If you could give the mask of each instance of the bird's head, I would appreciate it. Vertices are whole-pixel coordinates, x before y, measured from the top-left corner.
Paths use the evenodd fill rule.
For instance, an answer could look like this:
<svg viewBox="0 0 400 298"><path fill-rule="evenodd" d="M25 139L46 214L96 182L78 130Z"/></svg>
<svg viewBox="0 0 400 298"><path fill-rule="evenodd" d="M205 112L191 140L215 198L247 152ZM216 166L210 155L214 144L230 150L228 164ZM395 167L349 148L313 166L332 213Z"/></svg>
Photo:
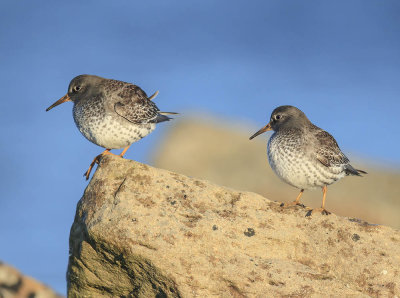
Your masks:
<svg viewBox="0 0 400 298"><path fill-rule="evenodd" d="M48 111L56 106L68 101L71 101L75 103L85 96L87 96L94 92L93 87L97 86L104 79L100 77L92 75L79 75L71 80L69 85L67 94L58 100L45 110Z"/></svg>
<svg viewBox="0 0 400 298"><path fill-rule="evenodd" d="M299 127L310 122L306 116L302 111L297 108L293 106L285 105L287 106L282 106L278 107L272 112L269 123L254 134L250 138L250 140L263 133L271 130L278 131L283 128L290 128Z"/></svg>

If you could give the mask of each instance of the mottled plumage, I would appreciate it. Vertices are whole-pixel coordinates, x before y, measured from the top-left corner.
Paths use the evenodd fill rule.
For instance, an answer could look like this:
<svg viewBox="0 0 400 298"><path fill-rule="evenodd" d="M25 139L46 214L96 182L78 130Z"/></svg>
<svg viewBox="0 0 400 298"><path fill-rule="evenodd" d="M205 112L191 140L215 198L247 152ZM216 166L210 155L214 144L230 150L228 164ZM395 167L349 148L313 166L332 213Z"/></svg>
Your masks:
<svg viewBox="0 0 400 298"><path fill-rule="evenodd" d="M275 109L271 115L270 122L251 137L250 139L268 130L275 130L268 142L267 149L268 159L272 169L282 180L291 185L302 190L294 204L299 204L300 199L302 192L306 189L311 189L317 187L322 187L324 192L322 211L328 213L324 208L326 190L326 186L331 184L347 175L356 175L360 176L364 171L354 169L350 164L348 158L343 154L334 138L327 132L311 123L304 113L295 107L291 106L282 106Z"/></svg>
<svg viewBox="0 0 400 298"><path fill-rule="evenodd" d="M61 103L68 101L74 101L73 114L74 120L76 125L82 134L90 141L107 149L103 154L109 154L109 150L114 149L125 148L120 156L122 157L130 145L144 137L155 129L157 123L172 119L163 114L176 114L172 113L161 112L151 100L156 94L149 98L141 88L133 84L91 75L81 75L76 77L70 82L67 95L56 102L45 111L47 111ZM100 154L93 162L86 175L87 179L94 162L98 161Z"/></svg>

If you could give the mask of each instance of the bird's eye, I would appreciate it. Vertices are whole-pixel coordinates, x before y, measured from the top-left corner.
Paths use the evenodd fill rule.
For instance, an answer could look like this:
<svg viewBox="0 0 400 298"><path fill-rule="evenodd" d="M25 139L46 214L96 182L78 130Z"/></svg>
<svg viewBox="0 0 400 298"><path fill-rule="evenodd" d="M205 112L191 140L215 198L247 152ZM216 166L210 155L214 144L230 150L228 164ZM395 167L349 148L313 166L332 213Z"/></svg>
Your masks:
<svg viewBox="0 0 400 298"><path fill-rule="evenodd" d="M73 88L74 93L75 92L79 92L81 90L81 86L76 86L74 87Z"/></svg>
<svg viewBox="0 0 400 298"><path fill-rule="evenodd" d="M275 120L279 120L283 117L280 115L276 115L275 118Z"/></svg>

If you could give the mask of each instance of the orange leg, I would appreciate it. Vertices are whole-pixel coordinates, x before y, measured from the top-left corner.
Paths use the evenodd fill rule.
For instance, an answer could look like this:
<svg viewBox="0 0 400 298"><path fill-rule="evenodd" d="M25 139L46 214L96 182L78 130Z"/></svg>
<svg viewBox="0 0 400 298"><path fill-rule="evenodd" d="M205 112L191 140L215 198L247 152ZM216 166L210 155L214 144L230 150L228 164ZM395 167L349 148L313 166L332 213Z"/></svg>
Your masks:
<svg viewBox="0 0 400 298"><path fill-rule="evenodd" d="M328 215L332 213L328 211L325 208L325 203L327 190L327 186L325 185L322 189L323 195L322 204L321 208L317 208L309 211L306 215L307 216L309 216L313 214L314 213L319 212L324 215Z"/></svg>
<svg viewBox="0 0 400 298"><path fill-rule="evenodd" d="M124 155L131 145L130 145L125 148L124 149L119 156L121 157L125 156Z"/></svg>
<svg viewBox="0 0 400 298"><path fill-rule="evenodd" d="M325 210L325 203L327 190L327 186L325 185L322 190L323 192L323 197L322 204L321 208Z"/></svg>
<svg viewBox="0 0 400 298"><path fill-rule="evenodd" d="M86 180L88 180L90 175L90 173L93 167L96 163L98 164L100 160L100 158L104 156L105 155L110 154L118 156L123 157L127 150L129 149L130 145L125 148L124 149L120 155L112 154L114 153L108 152L112 149L107 149L104 151L99 155L95 157L90 165L88 170L84 173L84 175L86 178Z"/></svg>
<svg viewBox="0 0 400 298"><path fill-rule="evenodd" d="M86 178L86 180L88 180L90 175L90 173L93 167L96 163L99 163L100 158L105 155L109 154L113 154L114 155L113 153L109 152L111 149L107 149L104 151L99 155L95 157L90 165L88 170L84 173L84 175Z"/></svg>
<svg viewBox="0 0 400 298"><path fill-rule="evenodd" d="M299 205L303 205L300 203L300 199L304 191L304 189L301 189L301 190L295 201L288 203L283 203L279 206L283 207L287 207Z"/></svg>

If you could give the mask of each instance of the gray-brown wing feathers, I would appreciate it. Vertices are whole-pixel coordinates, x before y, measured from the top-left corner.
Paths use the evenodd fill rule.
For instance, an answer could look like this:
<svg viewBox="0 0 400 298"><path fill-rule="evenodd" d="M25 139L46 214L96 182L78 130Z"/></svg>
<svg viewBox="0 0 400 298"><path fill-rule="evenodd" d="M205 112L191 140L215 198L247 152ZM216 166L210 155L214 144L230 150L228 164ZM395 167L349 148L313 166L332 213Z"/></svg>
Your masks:
<svg viewBox="0 0 400 298"><path fill-rule="evenodd" d="M343 166L343 170L345 171L346 175L354 175L361 176L361 174L367 174L367 172L354 168L350 165L349 160L341 151L335 139L326 131L320 130L315 135L318 141L319 147L316 154L316 158L324 165L327 167Z"/></svg>
<svg viewBox="0 0 400 298"><path fill-rule="evenodd" d="M345 165L349 163L349 159L342 153L335 139L326 131L321 130L315 135L318 141L317 142L318 149L316 151L316 158L324 165L328 167L334 166Z"/></svg>
<svg viewBox="0 0 400 298"><path fill-rule="evenodd" d="M155 104L155 103L149 100L145 92L139 87L135 85L131 84L126 84L118 95L119 98L114 105L114 109L117 114L129 121L136 124L153 123L160 122L156 120L159 118L159 110Z"/></svg>
<svg viewBox="0 0 400 298"><path fill-rule="evenodd" d="M115 112L127 120L133 123L138 124L150 123L154 123L159 115L159 111L155 104L151 102L147 104L141 104L129 102L124 102L120 101L120 102L115 103L114 108Z"/></svg>

